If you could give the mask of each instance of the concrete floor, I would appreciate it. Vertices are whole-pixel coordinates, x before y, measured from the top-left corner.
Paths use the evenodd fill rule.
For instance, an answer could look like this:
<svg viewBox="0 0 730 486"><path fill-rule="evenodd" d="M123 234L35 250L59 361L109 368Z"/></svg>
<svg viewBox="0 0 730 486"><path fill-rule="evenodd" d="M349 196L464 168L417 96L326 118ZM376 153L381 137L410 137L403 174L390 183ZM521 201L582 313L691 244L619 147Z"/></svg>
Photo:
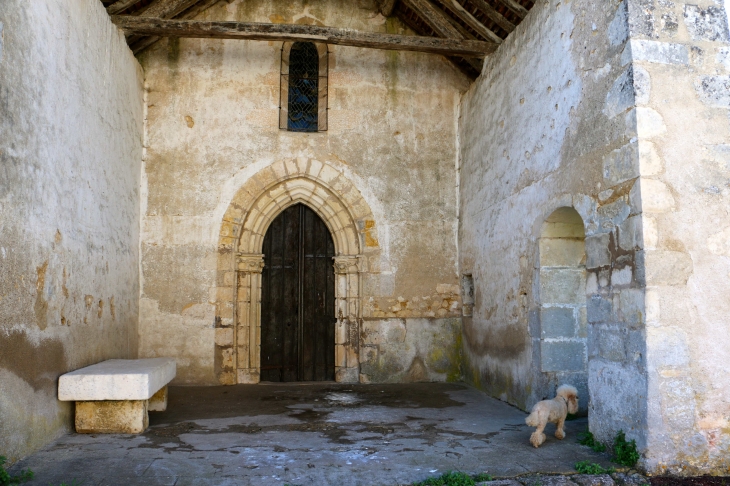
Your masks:
<svg viewBox="0 0 730 486"><path fill-rule="evenodd" d="M386 485L407 484L454 470L504 477L536 472L549 473L574 472L573 465L583 459L609 466L608 455L598 454L576 443L576 434L587 427L587 419L566 422L567 437L562 442L552 436L554 428L549 425L547 442L536 450L528 442L531 431L524 423L524 412L461 384L342 385L331 383L313 384L269 384L222 387L170 387L168 412L150 413L150 427L143 435L66 435L39 452L14 465L13 471L30 467L35 473L35 480L28 484L53 485L79 483L86 485L264 485L273 484L310 485Z"/></svg>

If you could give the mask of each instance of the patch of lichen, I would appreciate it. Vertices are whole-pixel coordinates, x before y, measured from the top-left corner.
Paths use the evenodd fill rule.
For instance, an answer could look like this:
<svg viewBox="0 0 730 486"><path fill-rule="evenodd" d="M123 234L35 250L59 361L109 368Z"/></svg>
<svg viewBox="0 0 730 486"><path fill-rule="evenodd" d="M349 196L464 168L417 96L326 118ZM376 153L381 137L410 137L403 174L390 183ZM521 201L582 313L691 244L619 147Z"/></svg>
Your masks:
<svg viewBox="0 0 730 486"><path fill-rule="evenodd" d="M451 382L461 382L463 378L462 367L463 360L461 322L457 319L448 319L440 329L434 333L429 352L426 357L426 365L433 372L446 375L446 381Z"/></svg>

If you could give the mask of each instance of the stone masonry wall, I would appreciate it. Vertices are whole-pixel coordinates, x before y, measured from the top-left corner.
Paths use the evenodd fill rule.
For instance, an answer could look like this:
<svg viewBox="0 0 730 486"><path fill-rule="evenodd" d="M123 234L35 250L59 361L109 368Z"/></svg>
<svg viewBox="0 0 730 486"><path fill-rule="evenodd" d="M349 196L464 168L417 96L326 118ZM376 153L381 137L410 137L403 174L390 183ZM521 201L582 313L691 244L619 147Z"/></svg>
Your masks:
<svg viewBox="0 0 730 486"><path fill-rule="evenodd" d="M556 370L576 368L580 358L588 364L588 383L579 386L581 408L588 411L590 428L599 440L611 442L620 428L646 450L646 371L644 302L641 255L641 221L639 196L635 112L636 97L646 96L634 79L644 75L627 69L621 58L628 39L628 19L623 5L615 0L541 0L486 64L482 75L463 98L460 117L460 273L474 277L474 316L463 318L465 372L467 379L485 391L527 410L540 399L553 397L557 385L575 378ZM581 217L585 230L585 278L565 278L551 282L540 282L539 241L542 225L555 210L572 206ZM550 295L541 296L541 287L556 295L586 296L586 356L576 357L569 353L550 355L551 372L541 372L541 303L552 303Z"/></svg>
<svg viewBox="0 0 730 486"><path fill-rule="evenodd" d="M636 111L640 168L646 290L648 389L648 449L644 466L652 473L698 474L702 473L727 474L730 469L730 389L728 385L728 363L730 359L730 194L730 37L726 12L721 1L695 1L641 0L628 3L631 42L625 49L624 62L633 61L631 69L642 92Z"/></svg>
<svg viewBox="0 0 730 486"><path fill-rule="evenodd" d="M341 303L358 316L342 332L347 354L336 358L348 367L348 380L383 381L454 379L460 375L458 358L447 367L444 356L459 356L460 316L456 253L456 116L460 95L468 86L467 79L443 58L432 55L329 46L328 131L319 133L294 133L279 129L280 74L282 43L184 39L163 40L139 57L145 70L148 99L149 144L143 173L142 294L140 305L140 355L145 356L175 356L178 361L178 383L235 382L235 366L244 381L247 367L243 355L255 357L242 333L255 332L255 318L242 320L242 313L255 309L259 263L249 258L234 269L233 259L249 206L261 194L270 192L271 200L311 187L304 201L319 200L311 195L321 190L331 208L361 200L348 212L355 214L367 206L372 216L355 222L363 256L350 276L342 276L343 292L357 292L358 302ZM380 16L375 1L237 1L221 2L202 14L206 19L334 25L365 31L405 33L405 28L395 20ZM361 374L349 373L361 364Z"/></svg>
<svg viewBox="0 0 730 486"><path fill-rule="evenodd" d="M3 0L0 6L0 453L13 461L39 448L72 427L72 404L57 401L57 379L60 374L110 358L135 357L137 349L139 262L139 191L143 125L142 70L125 44L124 36L112 25L99 0L45 1Z"/></svg>

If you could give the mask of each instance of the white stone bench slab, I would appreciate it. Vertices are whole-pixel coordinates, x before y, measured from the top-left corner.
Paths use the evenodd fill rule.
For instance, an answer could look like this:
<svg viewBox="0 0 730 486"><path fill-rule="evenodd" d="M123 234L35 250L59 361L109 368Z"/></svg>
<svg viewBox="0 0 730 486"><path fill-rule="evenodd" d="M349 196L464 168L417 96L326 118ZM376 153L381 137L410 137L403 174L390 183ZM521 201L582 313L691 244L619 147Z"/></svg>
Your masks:
<svg viewBox="0 0 730 486"><path fill-rule="evenodd" d="M142 433L148 426L148 411L165 411L167 404L167 384L176 376L176 361L172 358L153 358L149 359L127 360L119 359L109 360L62 375L59 380L58 395L60 401L76 401L75 422L77 433Z"/></svg>
<svg viewBox="0 0 730 486"><path fill-rule="evenodd" d="M58 397L61 401L133 400L147 400L163 387L167 385L176 375L176 361L172 358L153 358L132 360L116 359L109 360L62 375L59 380Z"/></svg>

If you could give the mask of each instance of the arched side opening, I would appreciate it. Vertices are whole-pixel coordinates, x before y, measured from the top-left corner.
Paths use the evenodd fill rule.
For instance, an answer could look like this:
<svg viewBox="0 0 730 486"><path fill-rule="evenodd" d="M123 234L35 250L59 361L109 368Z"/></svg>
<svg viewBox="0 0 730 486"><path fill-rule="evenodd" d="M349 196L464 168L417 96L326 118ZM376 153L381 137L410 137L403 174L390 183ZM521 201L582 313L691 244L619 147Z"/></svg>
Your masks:
<svg viewBox="0 0 730 486"><path fill-rule="evenodd" d="M334 247L334 302L336 322L335 327L335 380L339 382L359 382L359 343L361 312L361 274L367 271L368 259L379 252L376 224L368 204L350 181L333 166L315 160L302 158L295 161L278 162L264 169L249 179L233 198L224 217L219 240L218 259L219 272L216 290L216 373L221 384L258 383L261 378L261 311L262 271L265 264L263 250L265 236L274 219L286 209L300 203L310 208L322 221L331 235Z"/></svg>
<svg viewBox="0 0 730 486"><path fill-rule="evenodd" d="M581 396L581 413L587 413L587 344L585 228L582 218L573 207L564 207L556 210L543 222L539 243L540 346L540 372L551 375L548 381L557 385L566 383L577 387Z"/></svg>

